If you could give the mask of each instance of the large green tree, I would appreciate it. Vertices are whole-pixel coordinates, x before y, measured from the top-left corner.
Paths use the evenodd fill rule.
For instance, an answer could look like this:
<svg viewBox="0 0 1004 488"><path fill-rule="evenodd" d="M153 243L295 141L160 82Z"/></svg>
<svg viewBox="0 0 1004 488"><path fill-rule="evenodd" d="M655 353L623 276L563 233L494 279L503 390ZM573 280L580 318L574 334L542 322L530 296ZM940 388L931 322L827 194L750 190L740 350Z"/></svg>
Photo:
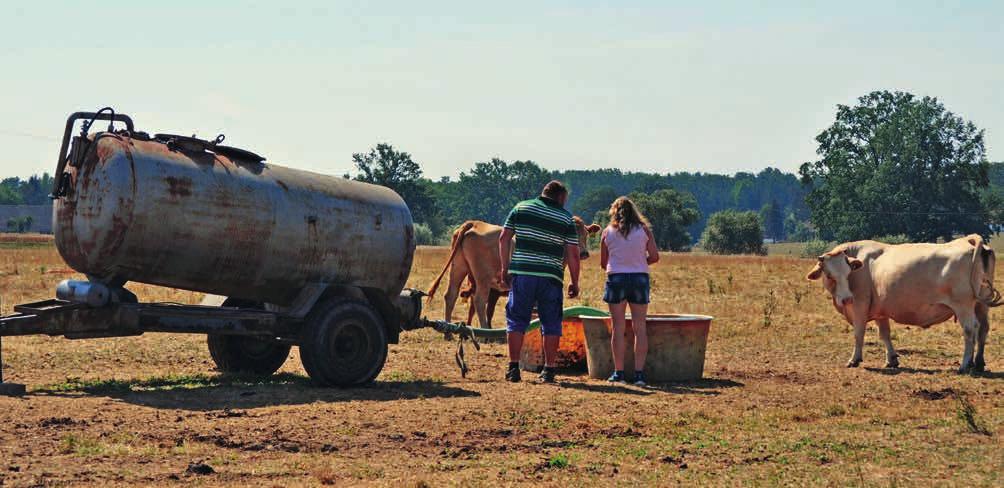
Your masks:
<svg viewBox="0 0 1004 488"><path fill-rule="evenodd" d="M356 180L388 187L398 193L407 203L415 221L428 223L437 219L435 203L426 182L422 178L422 171L418 163L414 161L409 153L395 150L390 144L381 143L365 153L356 153L351 156L359 173L355 178Z"/></svg>
<svg viewBox="0 0 1004 488"><path fill-rule="evenodd" d="M931 241L961 233L988 233L986 211L981 192L988 186L988 164L986 160L983 131L949 111L934 97L919 98L909 93L877 91L860 98L855 106L838 105L835 123L817 136L819 160L802 164L800 171L803 183L813 186L807 197L812 221L824 239L853 240L883 235L904 234L914 240Z"/></svg>
<svg viewBox="0 0 1004 488"><path fill-rule="evenodd" d="M760 211L760 218L763 224L765 236L775 240L780 241L785 239L785 235L784 216L781 208L776 199L772 199L771 201L763 206Z"/></svg>
<svg viewBox="0 0 1004 488"><path fill-rule="evenodd" d="M687 228L701 218L696 201L692 195L671 189L662 189L651 193L634 192L628 195L650 222L657 246L662 250L685 251L689 250L692 240ZM596 212L594 222L605 227L609 222L609 214L607 210L603 209Z"/></svg>
<svg viewBox="0 0 1004 488"><path fill-rule="evenodd" d="M520 201L538 196L546 183L552 179L552 174L532 161L517 161L510 163L496 157L487 162L477 162L469 172L461 173L454 187L448 192L452 213L456 216L452 220L478 219L491 223L501 225L513 206Z"/></svg>
<svg viewBox="0 0 1004 488"><path fill-rule="evenodd" d="M594 215L599 211L608 210L611 204L619 195L611 186L600 186L591 188L585 191L585 194L579 197L572 206L572 212L577 215L587 218Z"/></svg>

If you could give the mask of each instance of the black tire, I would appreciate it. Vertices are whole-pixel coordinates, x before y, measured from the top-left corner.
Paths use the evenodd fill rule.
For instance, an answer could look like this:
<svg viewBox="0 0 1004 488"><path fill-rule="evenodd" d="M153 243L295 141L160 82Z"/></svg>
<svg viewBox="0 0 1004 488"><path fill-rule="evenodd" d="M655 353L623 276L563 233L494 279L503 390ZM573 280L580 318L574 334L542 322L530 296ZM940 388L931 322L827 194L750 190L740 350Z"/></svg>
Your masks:
<svg viewBox="0 0 1004 488"><path fill-rule="evenodd" d="M387 333L382 319L367 303L349 299L333 299L320 304L310 313L304 326L300 349L300 356L305 370L315 384L322 386L352 386L372 382L380 372L386 360L388 348Z"/></svg>
<svg viewBox="0 0 1004 488"><path fill-rule="evenodd" d="M226 373L241 373L265 376L274 374L284 363L289 357L291 346L274 341L247 336L219 335L209 334L207 338L207 344L211 355L219 371ZM261 304L235 298L227 298L221 306L228 307L236 307L254 309L264 309Z"/></svg>
<svg viewBox="0 0 1004 488"><path fill-rule="evenodd" d="M290 354L291 346L287 344L245 336L223 335L207 335L207 342L209 351L219 371L226 373L242 373L266 376L275 373L284 363Z"/></svg>

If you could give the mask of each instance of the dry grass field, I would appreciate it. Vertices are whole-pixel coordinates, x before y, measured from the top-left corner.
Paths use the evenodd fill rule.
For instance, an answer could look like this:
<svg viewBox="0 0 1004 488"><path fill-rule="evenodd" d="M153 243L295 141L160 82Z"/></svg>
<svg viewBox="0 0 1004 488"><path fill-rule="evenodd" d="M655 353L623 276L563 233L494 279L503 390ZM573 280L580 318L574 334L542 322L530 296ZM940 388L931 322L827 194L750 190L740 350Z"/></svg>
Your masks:
<svg viewBox="0 0 1004 488"><path fill-rule="evenodd" d="M462 380L452 360L455 345L429 330L406 333L392 349L383 373L371 387L342 390L310 387L295 356L271 379L221 377L215 373L202 337L158 334L129 338L79 341L42 337L4 339L4 366L7 379L29 384L28 396L0 399L0 485L160 485L167 484L296 486L364 484L406 486L538 484L548 486L644 485L821 485L846 486L1001 485L1004 466L1004 338L993 330L987 347L988 373L965 377L955 373L962 346L959 325L950 322L926 330L896 325L894 333L903 368L883 370L884 355L873 326L869 329L862 368L843 368L852 348L851 329L837 316L821 286L803 279L812 262L792 257L721 257L669 254L654 269L654 311L713 314L704 381L642 389L590 380L583 375L560 377L560 386L503 383L504 345L490 344L469 357L473 372ZM13 304L51 297L56 283L73 275L46 239L0 238L0 291L3 313L10 313ZM419 251L409 285L425 289L446 258L444 249L424 248ZM601 307L602 275L595 257L586 263L581 303ZM131 284L142 300L199 301L200 294ZM438 300L428 313L439 318L443 304Z"/></svg>

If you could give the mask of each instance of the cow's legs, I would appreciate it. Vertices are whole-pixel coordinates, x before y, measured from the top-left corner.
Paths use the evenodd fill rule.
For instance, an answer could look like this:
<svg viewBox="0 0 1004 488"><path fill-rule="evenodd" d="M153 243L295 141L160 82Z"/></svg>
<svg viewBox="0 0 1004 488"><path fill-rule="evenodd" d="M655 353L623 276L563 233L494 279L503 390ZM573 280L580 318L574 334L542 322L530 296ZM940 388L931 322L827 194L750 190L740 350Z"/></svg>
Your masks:
<svg viewBox="0 0 1004 488"><path fill-rule="evenodd" d="M861 364L863 355L862 350L863 350L864 338L867 322L866 320L857 319L858 315L856 313L853 321L854 331L854 349L851 357L847 363L847 368L856 367Z"/></svg>
<svg viewBox="0 0 1004 488"><path fill-rule="evenodd" d="M975 345L979 331L980 325L979 321L973 308L961 308L955 311L960 324L963 330L964 340L964 349L962 358L959 369L959 373L966 373L973 365L973 356Z"/></svg>
<svg viewBox="0 0 1004 488"><path fill-rule="evenodd" d="M977 337L976 352L973 365L973 371L983 371L985 367L984 351L986 341L990 326L989 321L989 307L981 303L977 303L975 311L976 317L979 324L979 328Z"/></svg>
<svg viewBox="0 0 1004 488"><path fill-rule="evenodd" d="M489 328L492 326L487 319L486 312L488 301L488 297L491 290L490 284L478 284L472 302L477 314L480 326L483 328Z"/></svg>
<svg viewBox="0 0 1004 488"><path fill-rule="evenodd" d="M489 293L488 301L486 311L487 321L490 328L492 322L497 303L502 294L499 290L491 289Z"/></svg>
<svg viewBox="0 0 1004 488"><path fill-rule="evenodd" d="M445 296L445 322L452 322L453 313L459 293L461 287L469 272L469 268L463 256L456 256L451 266L448 287Z"/></svg>
<svg viewBox="0 0 1004 488"><path fill-rule="evenodd" d="M890 321L887 319L876 319L876 323L878 327L880 337L886 348L887 361L884 367L889 368L896 368L899 366L898 355L893 346L891 339L891 334Z"/></svg>

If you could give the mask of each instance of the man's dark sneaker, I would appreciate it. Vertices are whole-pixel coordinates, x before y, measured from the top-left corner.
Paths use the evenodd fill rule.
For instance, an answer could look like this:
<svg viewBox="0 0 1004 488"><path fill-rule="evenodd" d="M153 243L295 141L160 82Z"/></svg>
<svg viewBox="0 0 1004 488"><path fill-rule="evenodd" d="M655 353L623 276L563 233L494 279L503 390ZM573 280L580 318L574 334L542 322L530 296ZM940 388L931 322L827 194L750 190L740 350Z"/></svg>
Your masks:
<svg viewBox="0 0 1004 488"><path fill-rule="evenodd" d="M624 372L615 370L612 375L607 380L612 383L625 383Z"/></svg>
<svg viewBox="0 0 1004 488"><path fill-rule="evenodd" d="M505 379L510 382L517 383L521 381L521 377L519 365L518 363L510 363L508 367L507 371L505 375Z"/></svg>
<svg viewBox="0 0 1004 488"><path fill-rule="evenodd" d="M544 367L541 372L538 380L540 383L544 383L551 384L556 383L555 376L555 372L552 368Z"/></svg>
<svg viewBox="0 0 1004 488"><path fill-rule="evenodd" d="M636 371L635 376L634 385L642 387L648 386L645 380L645 376L643 371Z"/></svg>

